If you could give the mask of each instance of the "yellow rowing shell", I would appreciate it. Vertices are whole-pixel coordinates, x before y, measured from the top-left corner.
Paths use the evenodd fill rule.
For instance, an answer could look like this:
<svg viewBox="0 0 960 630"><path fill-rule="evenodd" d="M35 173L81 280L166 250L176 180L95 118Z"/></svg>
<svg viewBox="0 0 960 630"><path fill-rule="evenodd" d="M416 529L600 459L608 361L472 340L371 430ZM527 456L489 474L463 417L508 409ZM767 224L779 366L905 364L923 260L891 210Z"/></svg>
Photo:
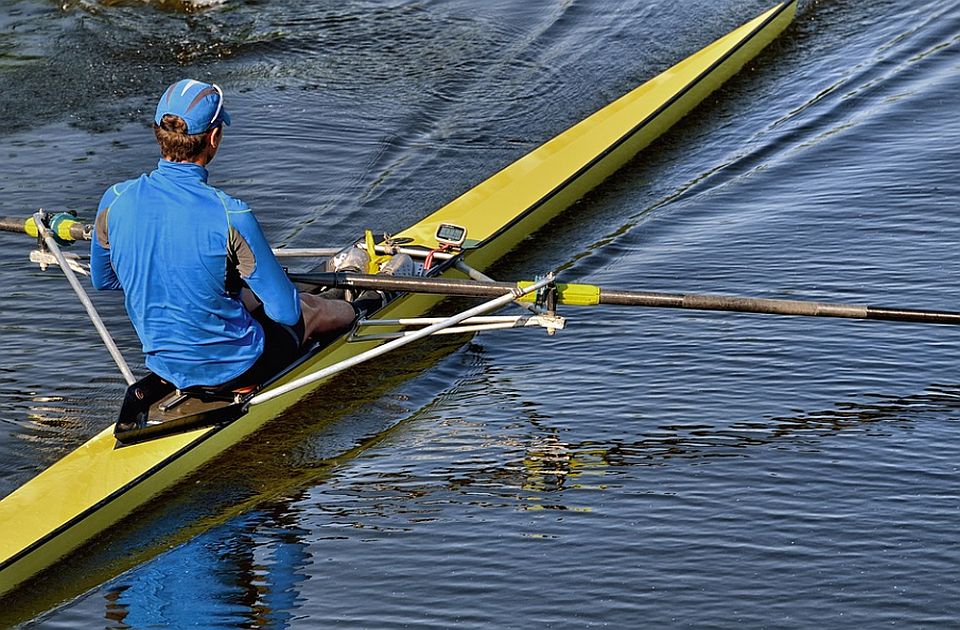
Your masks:
<svg viewBox="0 0 960 630"><path fill-rule="evenodd" d="M519 242L576 201L657 138L756 55L794 19L797 0L781 3L568 129L397 236L413 238L413 246L436 247L435 231L442 222L467 227L466 262L481 271L515 247ZM323 382L254 407L246 415L226 426L200 429L119 448L110 426L0 501L0 594L7 593L39 573L256 430L317 387ZM375 347L380 341L350 342L341 337L281 381L279 385ZM414 317L434 307L442 297L406 294L377 314L383 318Z"/></svg>

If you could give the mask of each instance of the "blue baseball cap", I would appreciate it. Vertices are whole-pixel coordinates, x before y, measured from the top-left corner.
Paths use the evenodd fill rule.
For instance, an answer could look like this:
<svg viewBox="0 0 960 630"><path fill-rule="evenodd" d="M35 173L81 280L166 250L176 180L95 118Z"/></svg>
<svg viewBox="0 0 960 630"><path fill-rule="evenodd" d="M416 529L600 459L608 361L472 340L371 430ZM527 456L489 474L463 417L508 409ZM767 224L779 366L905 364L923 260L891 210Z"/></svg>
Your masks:
<svg viewBox="0 0 960 630"><path fill-rule="evenodd" d="M187 134L201 134L221 124L231 125L231 117L223 107L223 91L219 86L190 79L183 79L168 87L158 102L155 121L158 126L165 114L177 115L187 123Z"/></svg>

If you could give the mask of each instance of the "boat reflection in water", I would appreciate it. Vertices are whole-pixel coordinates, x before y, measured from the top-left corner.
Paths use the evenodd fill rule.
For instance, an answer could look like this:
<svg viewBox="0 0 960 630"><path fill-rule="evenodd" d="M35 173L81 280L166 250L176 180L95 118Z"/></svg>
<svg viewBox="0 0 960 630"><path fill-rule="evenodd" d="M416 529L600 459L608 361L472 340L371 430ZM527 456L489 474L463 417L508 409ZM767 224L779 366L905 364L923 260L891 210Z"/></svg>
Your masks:
<svg viewBox="0 0 960 630"><path fill-rule="evenodd" d="M586 488L603 493L605 483L617 483L618 471L627 468L664 465L668 460L682 459L697 467L719 458L751 458L764 448L810 449L812 444L828 445L833 438L881 428L892 422L917 423L951 414L960 409L960 386L943 385L910 397L868 396L869 402L840 402L831 408L793 416L729 422L724 428L696 422L663 424L649 431L647 436L632 442L564 444L560 432L545 416L527 413L526 424L507 437L500 426L465 425L464 418L437 418L448 410L432 403L410 415L403 434L413 433L422 422L438 430L489 431L475 440L517 452L521 457L495 469L478 462L452 468L437 462L431 470L373 472L377 443L396 433L394 426L372 441L370 449L356 454L346 467L318 480L328 487L300 490L291 496L230 519L110 584L96 596L105 599L104 614L109 621L137 627L161 626L184 627L199 619L229 619L246 627L283 627L295 620L305 601L299 596L308 576L329 576L328 588L313 586L311 606L323 608L316 600L318 590L337 598L337 588L357 588L357 576L350 574L350 549L379 542L390 544L433 521L443 521L445 506L457 506L455 513L464 514L463 504L470 504L481 521L485 510L550 511L558 517L590 511L579 504L578 493ZM555 537L549 526L528 529L523 535L531 540ZM398 596L412 585L399 583L394 586ZM651 489L651 498L670 489ZM343 604L331 608L343 615ZM525 411L515 410L514 423ZM465 553L480 553L468 545ZM339 427L340 439L348 425Z"/></svg>

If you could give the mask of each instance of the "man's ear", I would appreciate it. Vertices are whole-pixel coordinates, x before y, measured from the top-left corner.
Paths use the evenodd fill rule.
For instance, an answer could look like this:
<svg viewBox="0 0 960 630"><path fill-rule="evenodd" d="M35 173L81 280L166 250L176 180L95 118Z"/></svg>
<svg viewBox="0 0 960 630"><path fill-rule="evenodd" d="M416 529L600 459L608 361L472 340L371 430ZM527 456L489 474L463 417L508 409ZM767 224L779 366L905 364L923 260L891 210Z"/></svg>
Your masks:
<svg viewBox="0 0 960 630"><path fill-rule="evenodd" d="M222 138L222 126L217 126L209 132L209 140L210 144L213 148L217 148Z"/></svg>

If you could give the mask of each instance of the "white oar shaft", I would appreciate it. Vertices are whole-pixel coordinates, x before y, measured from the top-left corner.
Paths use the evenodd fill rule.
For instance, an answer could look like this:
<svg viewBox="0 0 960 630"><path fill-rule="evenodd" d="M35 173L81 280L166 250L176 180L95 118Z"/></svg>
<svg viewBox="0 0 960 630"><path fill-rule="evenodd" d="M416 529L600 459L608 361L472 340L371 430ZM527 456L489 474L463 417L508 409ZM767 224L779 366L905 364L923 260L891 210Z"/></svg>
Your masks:
<svg viewBox="0 0 960 630"><path fill-rule="evenodd" d="M58 245L52 235L51 231L45 226L41 213L36 213L33 218L49 251L53 254L71 286L86 310L88 315L108 350L121 372L128 385L132 385L136 380L89 297L83 288Z"/></svg>
<svg viewBox="0 0 960 630"><path fill-rule="evenodd" d="M419 317L415 318L387 319L381 320L377 319L373 320L361 320L359 325L372 327L381 326L423 326L435 324L446 320L448 318L438 317ZM525 322L529 320L531 316L482 316L471 318L462 322L464 325L503 323L514 323Z"/></svg>
<svg viewBox="0 0 960 630"><path fill-rule="evenodd" d="M276 248L272 250L275 256L279 258L318 258L331 257L342 251L342 248ZM389 255L398 254L406 254L416 259L422 259L432 252L427 249L380 245L376 245L376 253ZM447 252L433 251L434 260L446 260L459 254Z"/></svg>
<svg viewBox="0 0 960 630"><path fill-rule="evenodd" d="M343 248L273 248L273 253L277 258L289 257L295 258L304 257L328 257L333 256L340 252Z"/></svg>
<svg viewBox="0 0 960 630"><path fill-rule="evenodd" d="M561 318L548 318L532 315L525 316L498 316L476 317L465 320L460 325L436 331L435 335L449 335L470 333L486 331L532 327L540 327L550 329L561 329L565 327L565 321ZM411 318L394 320L363 320L358 326L370 327L385 326L424 326L439 322L443 318ZM403 332L356 334L350 341L389 340L416 334L417 330L407 330Z"/></svg>
<svg viewBox="0 0 960 630"><path fill-rule="evenodd" d="M249 400L249 406L258 405L331 376L338 373L447 328L454 326L470 318L501 308L523 295L538 290L553 281L553 273L525 288L517 288L510 292L422 329L408 336L399 338L318 371L296 379L287 384L262 393Z"/></svg>

